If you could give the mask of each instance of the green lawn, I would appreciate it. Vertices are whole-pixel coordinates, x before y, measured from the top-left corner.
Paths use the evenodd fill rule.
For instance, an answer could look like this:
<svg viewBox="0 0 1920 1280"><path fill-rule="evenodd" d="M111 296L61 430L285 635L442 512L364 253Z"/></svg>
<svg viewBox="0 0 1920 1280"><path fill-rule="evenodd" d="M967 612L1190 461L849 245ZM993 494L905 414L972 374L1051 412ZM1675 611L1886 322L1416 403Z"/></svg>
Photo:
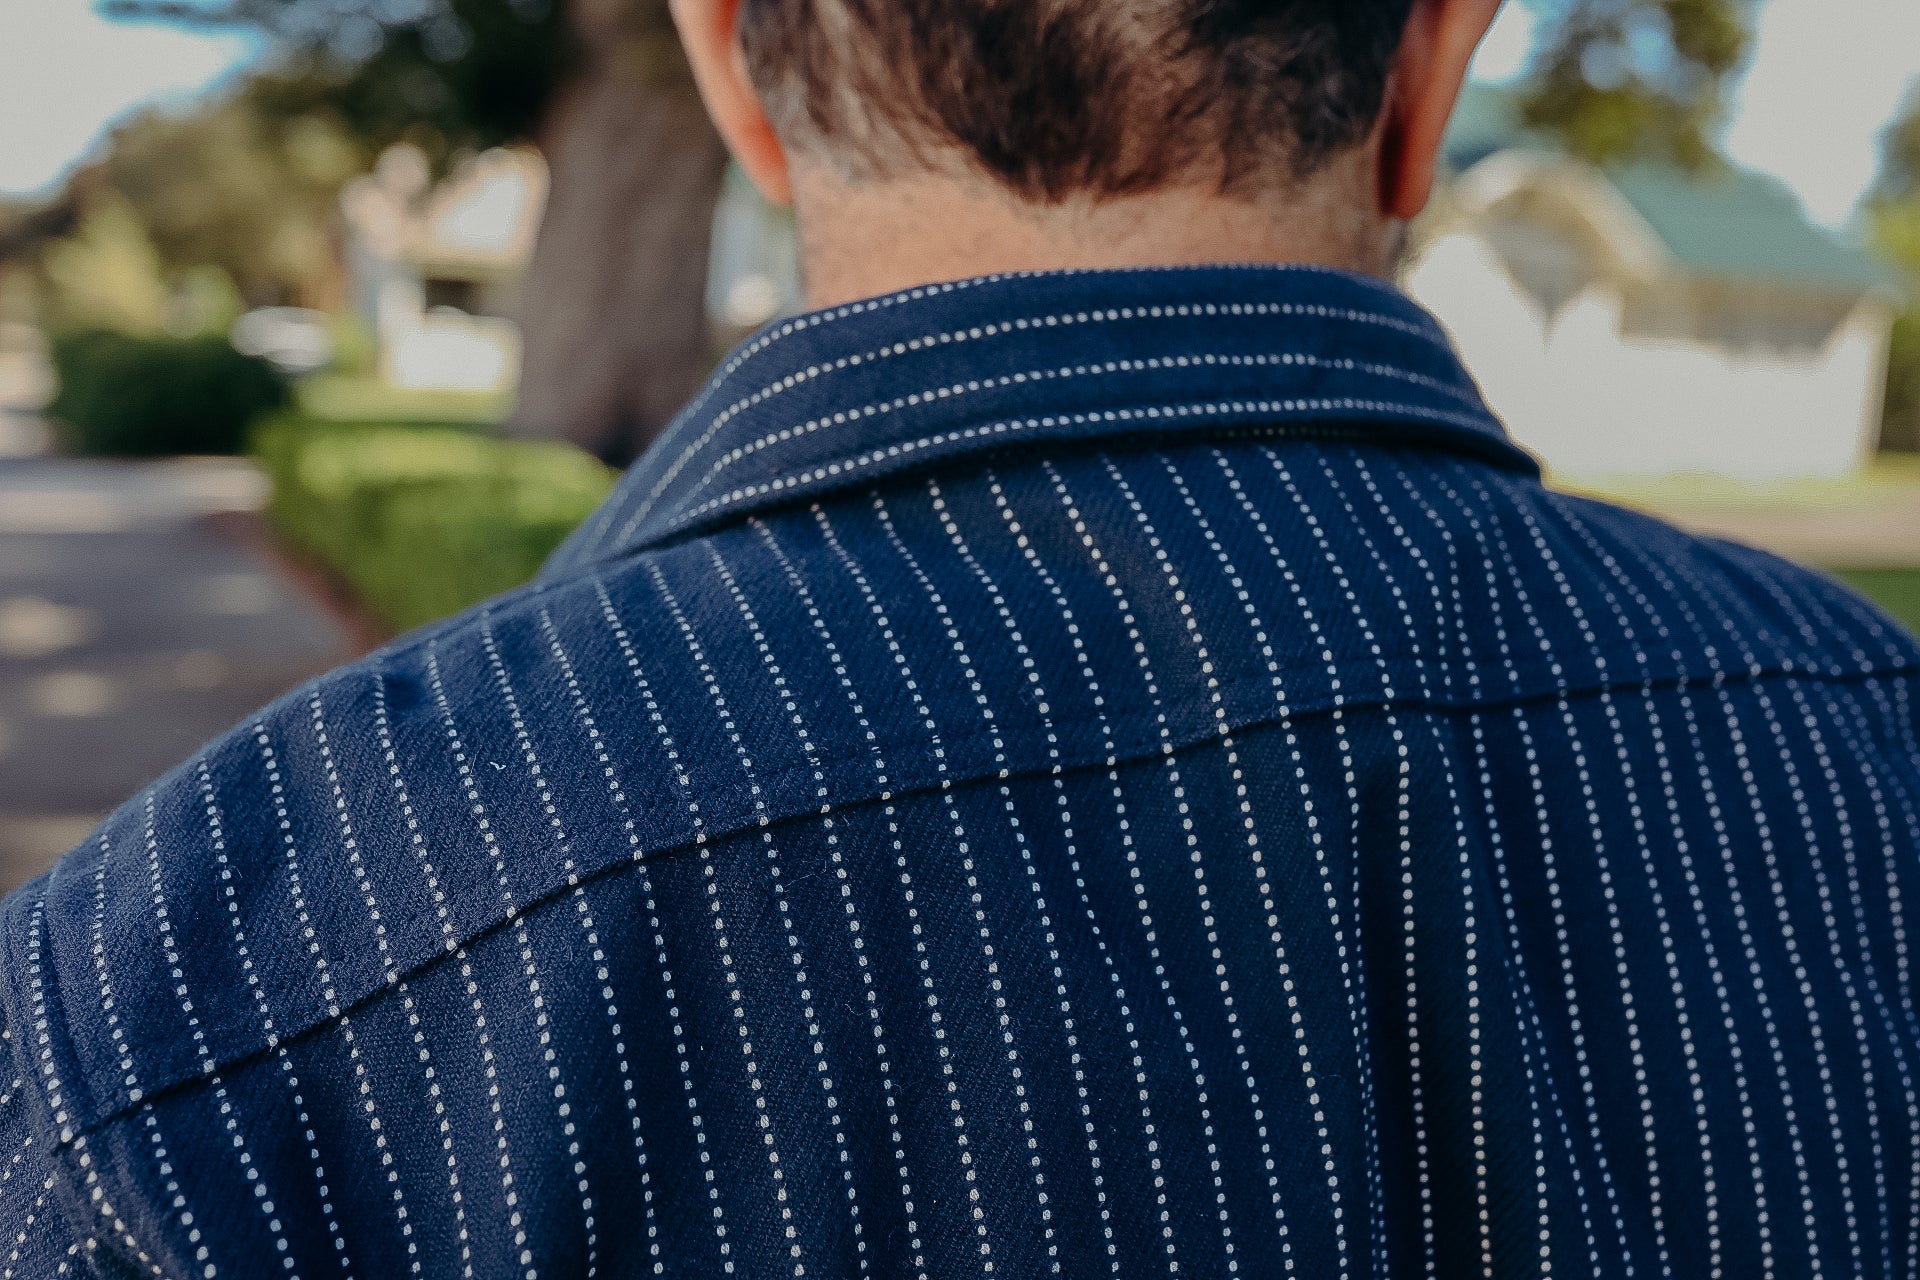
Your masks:
<svg viewBox="0 0 1920 1280"><path fill-rule="evenodd" d="M1863 569L1859 570L1833 570L1834 574L1872 599L1911 630L1920 633L1920 569Z"/></svg>
<svg viewBox="0 0 1920 1280"><path fill-rule="evenodd" d="M497 424L513 409L511 394L440 391L415 391L393 388L371 378L325 372L302 380L295 389L297 410L315 421L468 425Z"/></svg>
<svg viewBox="0 0 1920 1280"><path fill-rule="evenodd" d="M1920 492L1920 454L1880 454L1860 472L1840 477L1794 479L1774 482L1745 480L1724 476L1685 473L1658 477L1552 477L1553 488L1659 512L1692 510L1788 508L1805 511L1903 501Z"/></svg>

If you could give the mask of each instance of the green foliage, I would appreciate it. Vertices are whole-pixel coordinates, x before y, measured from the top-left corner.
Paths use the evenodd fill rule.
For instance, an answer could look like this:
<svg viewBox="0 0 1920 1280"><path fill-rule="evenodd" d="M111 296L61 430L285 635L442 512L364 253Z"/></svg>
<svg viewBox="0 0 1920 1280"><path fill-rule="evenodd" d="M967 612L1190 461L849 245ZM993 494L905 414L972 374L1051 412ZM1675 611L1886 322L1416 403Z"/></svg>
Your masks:
<svg viewBox="0 0 1920 1280"><path fill-rule="evenodd" d="M284 538L337 574L360 600L397 632L443 617L528 581L556 546L604 499L616 475L583 452L558 444L500 440L471 429L403 424L329 423L296 415L269 422L255 437L255 451L274 481L272 515Z"/></svg>
<svg viewBox="0 0 1920 1280"><path fill-rule="evenodd" d="M1658 158L1697 168L1714 164L1717 154L1713 139L1725 108L1727 82L1743 63L1751 41L1750 13L1754 0L1572 0L1550 21L1526 85L1523 112L1527 123L1562 137L1573 152L1600 164L1635 158Z"/></svg>
<svg viewBox="0 0 1920 1280"><path fill-rule="evenodd" d="M1871 240L1879 253L1904 273L1907 282L1909 310L1894 325L1890 354L1886 407L1882 436L1884 448L1920 453L1920 95L1917 91L1902 116L1891 125L1884 136L1883 168L1867 204Z"/></svg>
<svg viewBox="0 0 1920 1280"><path fill-rule="evenodd" d="M375 152L396 141L411 141L441 164L461 152L514 142L538 141L557 97L589 61L638 82L688 84L688 72L665 0L100 0L99 9L110 17L261 30L276 41L286 56L283 71L263 86L256 99L266 113L298 118L323 109Z"/></svg>
<svg viewBox="0 0 1920 1280"><path fill-rule="evenodd" d="M393 386L369 374L354 374L337 364L333 370L303 378L295 391L299 411L325 421L373 423L388 422L445 425L490 426L503 422L513 407L513 397L509 393L410 389Z"/></svg>
<svg viewBox="0 0 1920 1280"><path fill-rule="evenodd" d="M333 374L360 379L371 379L376 375L379 363L378 341L370 326L355 313L349 311L332 315L328 323L335 354L329 369Z"/></svg>
<svg viewBox="0 0 1920 1280"><path fill-rule="evenodd" d="M568 6L554 0L154 0L106 0L101 9L109 16L262 29L293 53L303 73L284 86L295 98L320 94L358 136L380 146L406 137L435 153L529 139L537 134L558 91L577 71L585 53L579 28L589 28L596 58L612 47L666 63L679 64L665 0L616 0L594 4L591 22L570 23Z"/></svg>
<svg viewBox="0 0 1920 1280"><path fill-rule="evenodd" d="M50 413L62 427L68 447L79 454L126 456L237 453L243 448L249 426L260 416L286 405L289 391L284 380L267 362L237 353L223 337L154 338L99 330L62 335L53 345L53 360L61 387Z"/></svg>
<svg viewBox="0 0 1920 1280"><path fill-rule="evenodd" d="M176 336L211 335L226 335L248 307L231 277L219 266L206 264L188 268L176 277L168 304L168 330Z"/></svg>
<svg viewBox="0 0 1920 1280"><path fill-rule="evenodd" d="M314 89L296 77L271 74L252 78L235 91L185 112L146 111L115 130L105 158L84 183L135 212L164 267L171 272L207 266L218 268L254 304L286 302L327 287L337 269L333 234L338 195L345 182L365 169L373 153Z"/></svg>
<svg viewBox="0 0 1920 1280"><path fill-rule="evenodd" d="M1889 127L1883 138L1883 166L1873 194L1876 203L1920 202L1920 91L1916 91L1907 106L1905 113ZM1916 261L1920 261L1920 253L1916 253Z"/></svg>
<svg viewBox="0 0 1920 1280"><path fill-rule="evenodd" d="M1887 396L1882 435L1882 448L1905 452L1920 452L1920 309L1914 309L1899 318L1894 325L1890 354Z"/></svg>
<svg viewBox="0 0 1920 1280"><path fill-rule="evenodd" d="M1836 576L1873 601L1912 632L1920 635L1920 569L1859 569L1834 571Z"/></svg>
<svg viewBox="0 0 1920 1280"><path fill-rule="evenodd" d="M125 200L110 197L98 199L73 234L48 242L39 262L45 286L47 327L56 331L78 333L93 330L111 330L134 335L158 335L165 330L169 300L163 264L136 211Z"/></svg>

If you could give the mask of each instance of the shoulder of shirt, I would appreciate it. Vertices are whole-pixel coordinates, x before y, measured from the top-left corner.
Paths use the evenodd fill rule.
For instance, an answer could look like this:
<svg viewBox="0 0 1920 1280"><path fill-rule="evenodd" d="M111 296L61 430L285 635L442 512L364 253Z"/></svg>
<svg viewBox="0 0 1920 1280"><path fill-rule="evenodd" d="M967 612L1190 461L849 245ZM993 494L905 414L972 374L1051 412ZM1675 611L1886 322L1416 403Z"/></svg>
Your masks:
<svg viewBox="0 0 1920 1280"><path fill-rule="evenodd" d="M1167 689L1176 731L1168 734L1114 701L1107 739L1045 719L1025 700L987 728L956 729L928 747L886 727L890 713L913 730L911 709L846 705L832 678L772 664L762 626L788 644L808 643L809 615L866 615L874 606L841 583L787 600L779 617L756 617L745 597L766 603L800 581L790 560L766 554L766 530L739 528L559 574L421 631L299 688L238 726L129 803L54 870L0 907L0 995L13 1026L40 1025L76 1128L104 1124L161 1090L180 1087L338 1017L589 878L795 817L972 780L1111 763L1209 739L1221 726L1197 690ZM1749 549L1693 538L1614 506L1554 498L1608 543L1646 541L1673 575L1716 575L1754 616L1772 620L1777 668L1837 678L1920 665L1912 639L1831 580ZM843 731L753 746L756 792L738 782L724 717L771 733L801 711ZM1235 729L1278 718L1262 671L1226 701ZM950 623L979 650L1006 642L1000 619L956 615ZM1632 566L1591 580L1602 591L1628 592L1647 570ZM106 1008L139 1058L127 1071ZM695 632L708 625L734 642L700 648ZM1846 620L1823 636L1808 625L1820 616ZM1355 706L1368 696L1353 689L1325 705ZM693 725L714 703L722 722ZM1308 697L1292 714L1325 709ZM890 752L876 769L874 739Z"/></svg>

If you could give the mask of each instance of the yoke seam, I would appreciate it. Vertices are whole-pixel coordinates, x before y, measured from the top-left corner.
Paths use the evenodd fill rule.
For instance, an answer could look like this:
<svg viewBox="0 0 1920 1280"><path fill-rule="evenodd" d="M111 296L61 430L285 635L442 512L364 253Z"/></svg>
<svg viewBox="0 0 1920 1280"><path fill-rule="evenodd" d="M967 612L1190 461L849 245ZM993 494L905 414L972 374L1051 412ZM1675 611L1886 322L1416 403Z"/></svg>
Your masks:
<svg viewBox="0 0 1920 1280"><path fill-rule="evenodd" d="M1109 757L1086 757L1048 767L983 770L957 778L868 793L831 806L835 814L846 814L983 782L1066 776L1115 768L1191 750L1213 740L1258 729L1381 708L1451 714L1493 712L1572 699L1593 699L1625 691L1649 692L1702 687L1754 686L1770 681L1799 679L1847 686L1917 671L1920 664L1902 663L1849 672L1816 672L1783 665L1714 676L1686 674L1655 679L1620 679L1477 700L1450 701L1426 696L1353 698L1338 704L1230 719L1200 732L1176 733L1172 747L1157 742ZM340 1015L328 1015L277 1037L277 1047L315 1035L392 995L397 989L528 916L552 905L575 890L630 870L761 830L775 831L819 818L819 805L764 820L757 818L616 860L572 876L495 921L459 937L455 950L438 949L340 1008ZM52 1149L64 1155L78 1138L100 1133L155 1102L204 1084L205 1074L188 1076L146 1089L140 1102L123 1103L99 1119L75 1127ZM227 1074L278 1052L276 1046L263 1044L247 1052L215 1062L214 1074ZM774 780L803 771L797 765L774 775Z"/></svg>

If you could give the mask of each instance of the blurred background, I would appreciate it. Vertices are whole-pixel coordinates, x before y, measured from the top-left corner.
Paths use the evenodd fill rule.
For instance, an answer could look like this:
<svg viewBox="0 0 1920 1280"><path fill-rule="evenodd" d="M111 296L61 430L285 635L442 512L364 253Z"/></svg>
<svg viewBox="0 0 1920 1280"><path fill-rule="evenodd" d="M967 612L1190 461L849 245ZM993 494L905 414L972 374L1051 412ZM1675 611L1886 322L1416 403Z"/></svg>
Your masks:
<svg viewBox="0 0 1920 1280"><path fill-rule="evenodd" d="M39 872L128 794L264 700L388 637L524 581L696 388L726 345L798 303L792 224L733 173L699 106L659 0L0 0L0 892ZM1602 494L1822 564L1920 626L1920 5L1911 0L1509 0L1453 127L1444 190L1417 232L1404 283L1448 323L1495 406L1561 486Z"/></svg>

